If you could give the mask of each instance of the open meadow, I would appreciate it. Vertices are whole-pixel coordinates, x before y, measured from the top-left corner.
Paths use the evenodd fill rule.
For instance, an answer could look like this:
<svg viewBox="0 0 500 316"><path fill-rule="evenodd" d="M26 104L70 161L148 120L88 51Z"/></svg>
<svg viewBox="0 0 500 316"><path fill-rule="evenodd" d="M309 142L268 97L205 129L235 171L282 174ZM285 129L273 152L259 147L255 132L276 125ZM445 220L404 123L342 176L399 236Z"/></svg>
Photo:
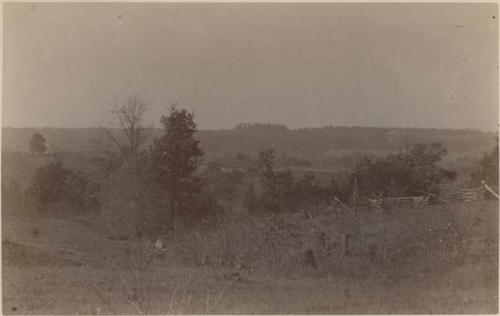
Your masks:
<svg viewBox="0 0 500 316"><path fill-rule="evenodd" d="M280 216L266 226L254 221L231 223L220 232L200 232L192 236L180 236L166 245L164 252L157 256L151 243L111 239L97 222L81 220L36 219L19 216L6 216L2 220L3 294L3 314L204 314L375 314L494 313L498 311L498 201L478 202L428 206L421 209L403 208L382 212L362 210L319 214L313 221L304 216ZM312 269L301 262L301 246L307 242L317 255L317 269ZM358 229L357 238L346 254L341 248L342 234ZM356 228L345 225L346 221L357 223ZM234 258L221 263L216 258ZM202 263L205 254L210 259Z"/></svg>

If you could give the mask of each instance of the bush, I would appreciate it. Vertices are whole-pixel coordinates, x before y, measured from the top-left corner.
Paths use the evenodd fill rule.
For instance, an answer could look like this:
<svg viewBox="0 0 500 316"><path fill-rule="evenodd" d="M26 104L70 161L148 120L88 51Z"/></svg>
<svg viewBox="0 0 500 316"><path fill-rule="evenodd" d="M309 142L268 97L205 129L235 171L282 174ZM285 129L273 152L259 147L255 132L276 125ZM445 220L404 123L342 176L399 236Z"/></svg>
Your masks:
<svg viewBox="0 0 500 316"><path fill-rule="evenodd" d="M89 181L80 171L71 171L70 169L67 173L65 184L65 194L64 199L67 204L74 209L78 211L84 211L92 209L99 209L99 201L97 195L100 190L99 184Z"/></svg>
<svg viewBox="0 0 500 316"><path fill-rule="evenodd" d="M437 194L440 190L440 183L455 179L455 173L437 166L447 151L438 143L432 144L417 144L407 153L401 153L394 155L390 155L384 158L377 160L366 159L356 167L354 174L358 182L360 196L369 196L373 194L385 196L400 196L420 194L426 192Z"/></svg>
<svg viewBox="0 0 500 316"><path fill-rule="evenodd" d="M205 191L202 191L201 193L193 197L183 208L184 211L177 215L188 228L207 228L214 227L220 219L224 217L223 209L212 195Z"/></svg>
<svg viewBox="0 0 500 316"><path fill-rule="evenodd" d="M101 198L102 208L101 214L105 222L107 222L115 237L125 235L130 239L146 235L146 237L154 237L160 234L162 223L162 214L165 210L162 201L162 196L155 186L147 169L147 161L142 161L138 164L143 167L138 170L137 183L134 182L134 174L132 170L132 165L124 162L103 181Z"/></svg>
<svg viewBox="0 0 500 316"><path fill-rule="evenodd" d="M499 183L499 150L498 137L496 137L496 143L494 147L490 153L486 153L479 162L479 166L477 171L472 174L472 182L476 185L480 185L483 180L489 185L498 187Z"/></svg>
<svg viewBox="0 0 500 316"><path fill-rule="evenodd" d="M282 171L278 171L274 170L274 152L270 150L259 152L259 158L256 164L256 172L263 190L258 199L258 203L254 203L252 195L255 193L249 190L246 197L246 204L254 207L258 206L262 210L268 212L291 212L296 211L302 208L311 207L329 203L331 193L332 185L323 185L311 174L307 174L297 182L289 169Z"/></svg>
<svg viewBox="0 0 500 316"><path fill-rule="evenodd" d="M235 201L238 196L238 186L242 184L244 175L242 172L235 170L227 172L223 170L216 164L212 162L213 163L209 163L208 167L201 175L203 190L217 200L229 204Z"/></svg>
<svg viewBox="0 0 500 316"><path fill-rule="evenodd" d="M67 177L67 170L64 169L61 163L57 162L51 162L42 166L37 169L28 189L27 194L35 199L38 204L39 208L45 210L48 205L52 203L56 203L62 201L66 190L66 186L65 182Z"/></svg>
<svg viewBox="0 0 500 316"><path fill-rule="evenodd" d="M67 206L78 212L87 211L90 209L96 209L100 206L96 195L100 188L95 183L91 183L82 173L76 170L66 170L60 162L51 162L40 167L36 170L27 192L27 194L35 199L39 209L46 210L48 205L62 202Z"/></svg>
<svg viewBox="0 0 500 316"><path fill-rule="evenodd" d="M246 191L245 192L242 203L243 205L248 211L251 214L255 213L258 209L259 205L259 201L255 192L255 187L251 184L249 184Z"/></svg>

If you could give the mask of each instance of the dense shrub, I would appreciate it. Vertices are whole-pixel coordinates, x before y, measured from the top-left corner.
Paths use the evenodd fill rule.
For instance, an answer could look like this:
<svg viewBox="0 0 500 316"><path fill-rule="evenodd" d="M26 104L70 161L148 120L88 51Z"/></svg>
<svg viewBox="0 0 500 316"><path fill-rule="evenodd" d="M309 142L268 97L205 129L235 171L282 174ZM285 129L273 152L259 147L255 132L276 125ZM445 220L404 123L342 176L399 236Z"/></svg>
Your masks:
<svg viewBox="0 0 500 316"><path fill-rule="evenodd" d="M67 204L74 209L80 211L84 211L92 209L99 209L99 202L97 194L99 193L100 188L98 184L94 182L89 180L85 175L78 171L74 171L68 170L65 181L65 194L64 199Z"/></svg>
<svg viewBox="0 0 500 316"><path fill-rule="evenodd" d="M329 183L322 183L311 174L307 174L297 180L289 169L283 170L276 170L274 166L274 153L272 149L260 152L252 171L258 177L262 191L258 194L250 187L245 196L246 207L267 212L286 212L328 204L335 198L345 202L349 202L356 186L356 193L358 197L365 198L373 196L398 196L413 195L425 193L439 193L442 183L455 179L455 172L443 168L438 165L447 151L439 143L417 144L407 152L389 155L383 158L373 159L365 157L346 178L339 182L334 175Z"/></svg>
<svg viewBox="0 0 500 316"><path fill-rule="evenodd" d="M99 188L96 183L91 183L82 173L76 170L65 169L60 162L55 161L44 165L38 168L35 173L27 191L28 195L35 199L39 209L44 210L51 204L62 202L71 209L78 212L85 211L98 208L99 205L97 195Z"/></svg>
<svg viewBox="0 0 500 316"><path fill-rule="evenodd" d="M297 181L294 185L293 191L294 207L305 208L312 205L316 205L322 203L326 203L329 199L332 192L332 187L324 186L321 185L312 174L306 174L303 178Z"/></svg>
<svg viewBox="0 0 500 316"><path fill-rule="evenodd" d="M67 177L67 170L63 168L62 164L58 162L51 162L40 167L36 170L30 185L26 193L35 199L41 209L45 209L49 204L59 202L63 200L66 188L65 182Z"/></svg>
<svg viewBox="0 0 500 316"><path fill-rule="evenodd" d="M242 203L245 208L247 209L250 214L253 214L258 210L259 206L259 200L255 191L255 188L253 184L249 184L244 194Z"/></svg>
<svg viewBox="0 0 500 316"><path fill-rule="evenodd" d="M400 196L420 194L423 192L436 193L440 192L440 184L446 181L452 180L456 177L454 172L439 167L438 164L446 153L446 149L437 143L431 144L416 144L409 152L396 154L387 156L378 160L374 160L367 158L355 168L354 176L358 182L360 195L365 197L374 194L382 196Z"/></svg>
<svg viewBox="0 0 500 316"><path fill-rule="evenodd" d="M225 171L215 163L211 162L205 171L200 174L202 180L202 184L205 191L216 199L223 202L230 203L235 201L238 197L238 187L243 183L244 173L237 170Z"/></svg>
<svg viewBox="0 0 500 316"><path fill-rule="evenodd" d="M186 226L186 228L213 228L224 216L224 212L222 207L214 196L207 192L203 189L200 193L195 196L183 206L183 213L178 214L179 218Z"/></svg>
<svg viewBox="0 0 500 316"><path fill-rule="evenodd" d="M332 195L337 193L331 189L337 189L337 185L322 184L311 174L305 174L301 179L297 180L289 169L279 171L274 169L274 153L271 149L259 153L259 157L256 166L256 173L258 176L262 191L258 198L258 201L254 201L254 192L249 190L245 198L247 204L266 212L286 212L295 211L303 208L315 206L328 203L331 199Z"/></svg>
<svg viewBox="0 0 500 316"><path fill-rule="evenodd" d="M117 167L102 182L101 199L102 205L102 209L101 213L104 220L108 225L112 231L112 235L119 236L125 235L131 238L144 236L154 237L159 235L161 231L162 221L162 213L167 211L164 201L164 197L153 179L150 166L149 157L145 152L138 156L135 164L125 161L121 161Z"/></svg>
<svg viewBox="0 0 500 316"><path fill-rule="evenodd" d="M485 154L480 161L479 164L478 170L472 174L472 182L476 185L480 185L482 180L491 186L495 186L498 187L499 183L499 150L498 137L496 137L496 143L494 147L490 152Z"/></svg>

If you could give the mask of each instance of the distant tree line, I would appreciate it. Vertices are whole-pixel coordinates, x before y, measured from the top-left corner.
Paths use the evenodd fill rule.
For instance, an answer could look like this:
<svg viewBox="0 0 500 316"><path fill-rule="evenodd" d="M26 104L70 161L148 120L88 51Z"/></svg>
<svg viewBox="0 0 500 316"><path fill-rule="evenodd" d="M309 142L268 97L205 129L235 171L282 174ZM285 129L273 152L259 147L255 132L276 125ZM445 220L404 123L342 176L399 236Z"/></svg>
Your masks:
<svg viewBox="0 0 500 316"><path fill-rule="evenodd" d="M493 134L474 130L463 130L399 128L349 127L333 127L288 129L285 125L273 124L242 124L231 130L203 131L199 132L197 136L201 143L202 150L220 155L236 153L254 153L269 148L273 148L277 156L290 155L312 158L322 156L326 159L328 151L338 150L377 151L401 151L401 143L407 133L411 136L411 143L424 143L440 142L448 151L459 152L480 152L488 148L492 145Z"/></svg>
<svg viewBox="0 0 500 316"><path fill-rule="evenodd" d="M439 142L450 152L480 152L488 150L493 144L495 133L466 129L454 130L440 129L393 128L357 127L332 127L289 129L280 124L254 124L244 123L233 129L196 131L196 137L200 142L200 148L207 154L215 154L221 156L238 153L253 154L267 148L274 148L277 158L285 154L310 159L323 155L326 159L328 151L337 150L353 150L365 152L374 150L391 151L398 151L401 139L408 133L413 143L424 143ZM61 151L73 151L77 152L94 150L95 140L107 137L100 128L46 128L36 129L3 127L2 132L2 148L12 151L24 151L34 133L39 132ZM150 146L155 138L162 135L162 129L145 128L151 136L145 142L145 146ZM117 132L117 137L122 138Z"/></svg>

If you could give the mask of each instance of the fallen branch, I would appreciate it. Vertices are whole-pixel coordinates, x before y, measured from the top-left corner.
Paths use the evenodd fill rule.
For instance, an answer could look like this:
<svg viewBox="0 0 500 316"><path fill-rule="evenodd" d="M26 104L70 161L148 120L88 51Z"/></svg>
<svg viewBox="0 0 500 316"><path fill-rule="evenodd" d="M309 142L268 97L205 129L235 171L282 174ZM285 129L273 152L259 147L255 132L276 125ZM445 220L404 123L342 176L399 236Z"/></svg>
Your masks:
<svg viewBox="0 0 500 316"><path fill-rule="evenodd" d="M450 202L444 199L443 199L436 195L428 192L422 191L419 190L418 192L434 197L439 200L446 203L446 204L450 204Z"/></svg>
<svg viewBox="0 0 500 316"><path fill-rule="evenodd" d="M139 307L136 302L130 299L127 299L127 302L133 305L136 309L140 315L145 315L145 314Z"/></svg>
<svg viewBox="0 0 500 316"><path fill-rule="evenodd" d="M499 195L492 190L485 182L486 181L482 181L483 186L493 195L498 199L499 199Z"/></svg>

